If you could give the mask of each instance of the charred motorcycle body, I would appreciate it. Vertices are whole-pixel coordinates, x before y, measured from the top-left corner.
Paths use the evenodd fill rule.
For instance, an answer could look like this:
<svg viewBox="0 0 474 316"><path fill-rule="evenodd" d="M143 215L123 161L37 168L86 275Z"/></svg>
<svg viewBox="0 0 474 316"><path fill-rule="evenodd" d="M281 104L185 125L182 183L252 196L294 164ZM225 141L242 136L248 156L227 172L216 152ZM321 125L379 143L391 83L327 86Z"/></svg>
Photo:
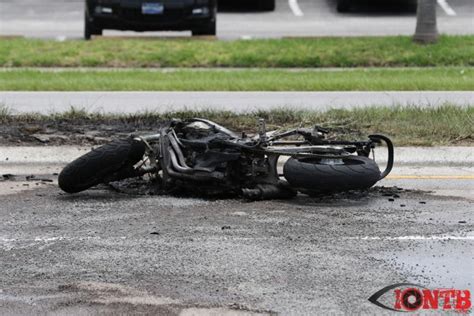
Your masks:
<svg viewBox="0 0 474 316"><path fill-rule="evenodd" d="M389 174L393 165L394 149L390 139L382 135L371 135L365 141L346 141L330 140L326 138L327 130L319 127L267 132L264 119L258 120L258 134L250 137L244 133L240 135L214 122L203 119L196 118L187 120L173 120L160 129L158 134L143 136L132 136L126 139L113 141L95 149L67 165L60 174L58 180L61 190L70 193L76 193L100 184L136 177L147 177L158 192L165 194L189 194L209 196L239 196L251 200L292 198L298 192L313 195L352 190L361 190L369 188ZM386 169L381 172L374 159L369 158L375 147L384 144L387 148L388 155ZM283 173L278 173L278 160L284 156L288 157L283 166Z"/></svg>

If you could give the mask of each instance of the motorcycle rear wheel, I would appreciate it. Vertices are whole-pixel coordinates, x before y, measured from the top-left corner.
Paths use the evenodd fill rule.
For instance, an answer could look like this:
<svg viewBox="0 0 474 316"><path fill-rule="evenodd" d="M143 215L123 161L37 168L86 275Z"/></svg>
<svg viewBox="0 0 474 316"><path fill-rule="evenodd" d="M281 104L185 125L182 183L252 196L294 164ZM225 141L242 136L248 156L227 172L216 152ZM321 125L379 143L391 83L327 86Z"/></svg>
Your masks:
<svg viewBox="0 0 474 316"><path fill-rule="evenodd" d="M130 138L128 139L116 140L97 148L82 156L70 163L63 169L59 175L58 180L59 187L64 191L68 193L77 193L85 190L103 182L107 178L123 169L134 165L141 160L145 152L145 143Z"/></svg>
<svg viewBox="0 0 474 316"><path fill-rule="evenodd" d="M341 159L340 164L329 164L319 159L309 158L298 159L291 158L284 164L284 176L291 186L304 193L311 194L316 194L367 189L371 187L381 179L381 172L375 161L369 158L361 156L351 156L346 158Z"/></svg>

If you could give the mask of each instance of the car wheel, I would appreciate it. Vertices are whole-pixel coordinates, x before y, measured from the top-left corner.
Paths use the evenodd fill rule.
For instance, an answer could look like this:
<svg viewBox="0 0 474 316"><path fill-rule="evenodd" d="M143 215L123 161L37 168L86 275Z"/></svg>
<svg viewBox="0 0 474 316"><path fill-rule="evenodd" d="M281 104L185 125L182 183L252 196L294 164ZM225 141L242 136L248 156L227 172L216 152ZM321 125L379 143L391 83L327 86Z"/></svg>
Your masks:
<svg viewBox="0 0 474 316"><path fill-rule="evenodd" d="M337 11L340 13L346 13L350 11L350 0L338 0L337 5Z"/></svg>
<svg viewBox="0 0 474 316"><path fill-rule="evenodd" d="M86 11L85 16L84 36L84 37L86 40L90 40L93 34L94 35L102 35L102 29L96 27L90 20L89 16Z"/></svg>
<svg viewBox="0 0 474 316"><path fill-rule="evenodd" d="M275 9L275 0L259 0L258 2L258 6L259 10L266 11L274 11Z"/></svg>
<svg viewBox="0 0 474 316"><path fill-rule="evenodd" d="M214 21L209 23L203 28L193 29L192 32L192 36L215 36L216 34L216 21Z"/></svg>

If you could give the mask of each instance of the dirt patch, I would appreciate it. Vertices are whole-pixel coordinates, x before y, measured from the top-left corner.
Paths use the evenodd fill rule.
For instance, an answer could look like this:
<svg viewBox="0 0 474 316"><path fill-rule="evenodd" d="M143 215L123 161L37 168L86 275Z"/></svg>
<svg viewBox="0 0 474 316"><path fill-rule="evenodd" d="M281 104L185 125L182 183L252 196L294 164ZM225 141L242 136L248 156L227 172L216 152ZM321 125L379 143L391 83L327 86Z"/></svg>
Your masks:
<svg viewBox="0 0 474 316"><path fill-rule="evenodd" d="M0 176L0 196L4 195L13 194L30 190L36 189L57 183L57 175L28 175L26 176L22 175L4 174Z"/></svg>
<svg viewBox="0 0 474 316"><path fill-rule="evenodd" d="M257 311L250 311L243 307L238 305L226 307L214 307L190 306L175 299L153 295L145 291L136 289L132 287L114 283L96 282L79 282L79 283L60 285L57 289L70 297L79 296L82 303L87 302L88 306L95 305L96 309L122 312L132 310L136 313L137 309L142 310L147 314L158 312L160 314L187 316L213 315L236 316L250 316L269 315L272 313ZM73 303L70 302L58 304L69 311L85 309L81 306L81 302ZM70 309L74 306L73 310Z"/></svg>
<svg viewBox="0 0 474 316"><path fill-rule="evenodd" d="M29 122L7 122L0 125L0 145L19 145L19 146L44 144L51 145L95 145L107 143L110 139L127 137L131 134L146 134L158 131L160 123L133 123L116 121L108 122L92 122L77 120L72 120L58 121L54 120L46 121L33 121Z"/></svg>

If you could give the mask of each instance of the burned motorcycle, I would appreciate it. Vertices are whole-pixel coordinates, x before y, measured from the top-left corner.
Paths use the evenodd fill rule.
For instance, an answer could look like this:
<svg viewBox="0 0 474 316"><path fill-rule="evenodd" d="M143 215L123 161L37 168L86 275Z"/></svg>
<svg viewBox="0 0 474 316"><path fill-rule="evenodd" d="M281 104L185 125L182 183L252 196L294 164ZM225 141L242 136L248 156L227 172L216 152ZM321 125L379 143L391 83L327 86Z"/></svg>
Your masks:
<svg viewBox="0 0 474 316"><path fill-rule="evenodd" d="M328 131L320 127L310 128L298 128L282 132L277 131L267 132L264 120L258 120L258 134L252 138L244 133L239 135L216 123L203 119L197 118L183 121L173 120L159 130L157 134L145 136L132 136L127 139L117 140L95 149L67 165L59 175L59 187L67 193L76 193L102 183L107 183L133 177L147 177L154 186L162 193L187 193L209 195L241 196L252 200L294 197L297 191L311 195L350 190L367 189L388 175L393 165L393 145L389 138L382 135L370 135L366 141L344 141L328 140L326 136ZM369 157L374 148L385 143L388 150L387 167L382 173L375 161ZM288 157L284 163L282 173L278 172L278 160L284 156Z"/></svg>

